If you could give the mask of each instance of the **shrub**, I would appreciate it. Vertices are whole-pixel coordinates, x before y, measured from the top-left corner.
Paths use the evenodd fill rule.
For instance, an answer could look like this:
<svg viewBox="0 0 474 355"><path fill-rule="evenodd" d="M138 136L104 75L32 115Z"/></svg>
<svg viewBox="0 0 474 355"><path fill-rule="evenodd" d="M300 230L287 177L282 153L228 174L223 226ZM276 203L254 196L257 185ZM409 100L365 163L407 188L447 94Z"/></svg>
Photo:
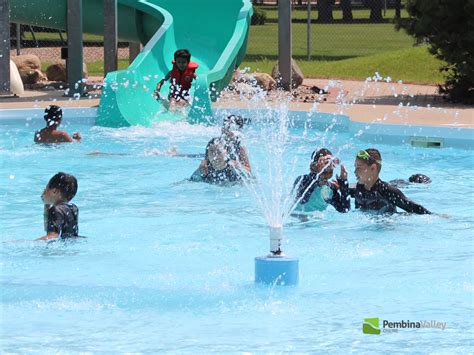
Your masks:
<svg viewBox="0 0 474 355"><path fill-rule="evenodd" d="M446 95L449 100L473 104L474 102L474 0L405 0L405 7L411 18L397 21L397 29L403 28L409 34L415 37L419 43L428 42L430 52L438 58L446 62L440 69L448 75L445 84L440 87L440 92Z"/></svg>

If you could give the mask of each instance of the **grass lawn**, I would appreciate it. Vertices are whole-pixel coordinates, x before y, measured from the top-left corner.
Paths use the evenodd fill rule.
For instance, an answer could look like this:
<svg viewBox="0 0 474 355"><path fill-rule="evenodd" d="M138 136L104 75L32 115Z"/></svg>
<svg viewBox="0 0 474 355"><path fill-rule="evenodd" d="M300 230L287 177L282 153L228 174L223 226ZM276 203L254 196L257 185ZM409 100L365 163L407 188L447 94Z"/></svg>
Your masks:
<svg viewBox="0 0 474 355"><path fill-rule="evenodd" d="M303 60L297 61L305 76L316 78L347 79L364 80L376 72L385 77L389 76L395 81L401 80L407 83L430 84L441 84L445 80L439 70L442 63L428 52L426 46L422 46L379 53L367 56L353 58L336 61L332 60L328 61L309 61ZM246 60L242 63L241 68L248 67L253 71L270 73L276 61L266 59L264 60Z"/></svg>
<svg viewBox="0 0 474 355"><path fill-rule="evenodd" d="M321 24L312 24L310 38L311 56L316 59L333 60L345 59L405 48L410 48L415 40L402 31L396 32L393 24ZM272 59L277 57L278 25L272 23L261 26L251 26L247 54L248 58L257 59ZM298 59L306 58L307 52L307 37L306 24L293 24L292 32L293 50L293 56Z"/></svg>
<svg viewBox="0 0 474 355"><path fill-rule="evenodd" d="M262 7L256 6L266 12L267 20L272 21L277 21L278 17L278 10L277 6L268 6ZM353 9L352 13L354 19L368 19L370 16L370 9ZM307 19L307 12L306 8L296 8L298 9L293 9L292 14L292 19ZM385 16L382 11L383 18L388 19L393 19L395 16L395 9L387 9ZM333 18L336 20L342 19L342 10L336 7L333 12ZM315 6L313 4L310 19L317 19L318 13ZM409 17L406 11L402 9L401 13L401 17Z"/></svg>
<svg viewBox="0 0 474 355"><path fill-rule="evenodd" d="M61 37L57 31L53 32L35 32L35 36L36 40L46 41L50 40L51 41L60 41ZM104 37L101 35L87 34L83 34L83 40L86 41L102 42ZM28 31L24 31L22 38L24 40L34 40L32 33ZM67 33L62 31L62 36L65 42L67 39Z"/></svg>
<svg viewBox="0 0 474 355"><path fill-rule="evenodd" d="M379 72L383 77L390 76L394 81L402 80L407 83L432 84L441 84L444 80L442 75L439 71L442 62L438 60L428 53L426 46L410 48L379 53L367 56L357 57L337 61L331 60L327 61L323 60L316 61L296 60L306 77L321 78L365 80L368 76L373 76L375 72ZM241 65L240 68L249 67L251 71L271 73L273 67L276 61L271 59L260 60L247 58ZM89 76L103 76L103 61L87 62ZM125 69L128 65L128 60L120 59L118 64L120 69ZM51 63L42 63L42 69L45 73L47 66Z"/></svg>
<svg viewBox="0 0 474 355"><path fill-rule="evenodd" d="M401 80L412 83L433 84L443 83L443 77L438 69L442 63L428 53L426 47L413 47L414 40L403 31L395 31L393 23L375 24L311 24L310 47L311 60L307 61L307 28L305 23L294 23L292 29L292 40L293 56L298 62L306 77L364 80L378 71L381 75L390 76L395 80ZM278 25L274 22L268 22L264 26L250 26L247 54L242 67L248 66L253 70L270 73L277 59L278 41ZM103 61L96 61L88 64L89 76L103 76ZM370 10L353 10L354 18L368 18ZM264 8L269 19L277 19L277 10L270 8ZM306 18L306 10L296 10L292 13L294 18ZM91 40L102 40L101 36L84 35L84 39ZM128 60L119 60L119 68L127 68ZM341 18L342 14L340 10L334 10L334 18ZM387 18L393 18L395 10L387 10ZM313 11L313 17L317 17L317 12ZM58 36L54 33L43 35ZM48 63L44 63L44 70Z"/></svg>

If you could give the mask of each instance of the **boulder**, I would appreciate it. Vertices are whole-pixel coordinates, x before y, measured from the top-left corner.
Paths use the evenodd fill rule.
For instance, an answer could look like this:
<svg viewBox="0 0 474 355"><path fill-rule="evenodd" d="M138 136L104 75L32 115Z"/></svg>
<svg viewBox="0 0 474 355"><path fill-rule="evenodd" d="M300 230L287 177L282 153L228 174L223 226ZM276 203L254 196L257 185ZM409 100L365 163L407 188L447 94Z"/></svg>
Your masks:
<svg viewBox="0 0 474 355"><path fill-rule="evenodd" d="M39 58L35 55L29 54L25 54L27 55L12 56L11 59L15 64L18 69L23 84L36 84L37 82L45 79L45 77L41 71L41 63Z"/></svg>
<svg viewBox="0 0 474 355"><path fill-rule="evenodd" d="M298 87L303 83L304 77L304 76L301 70L297 64L294 60L295 59L291 59L292 81L292 88L294 89ZM278 63L274 66L274 67L272 71L272 77L276 80L277 84L279 82L281 77L279 72Z"/></svg>
<svg viewBox="0 0 474 355"><path fill-rule="evenodd" d="M277 84L276 80L270 75L266 73L254 73L253 75L258 85L262 87L264 90L268 91L272 90L276 88Z"/></svg>
<svg viewBox="0 0 474 355"><path fill-rule="evenodd" d="M66 82L67 80L67 74L66 67L65 63L56 63L48 66L46 71L46 75L49 81L55 81Z"/></svg>
<svg viewBox="0 0 474 355"><path fill-rule="evenodd" d="M30 54L24 54L26 55L12 56L11 59L15 64L17 67L20 73L23 71L36 70L41 70L41 62L38 56Z"/></svg>
<svg viewBox="0 0 474 355"><path fill-rule="evenodd" d="M47 69L46 73L48 80L53 81L66 82L67 80L67 72L66 65L65 61L61 61L50 65ZM83 77L87 79L88 75L87 67L86 63L83 63Z"/></svg>
<svg viewBox="0 0 474 355"><path fill-rule="evenodd" d="M24 71L20 71L20 76L23 83L24 84L35 84L42 80L45 80L46 78L40 70L36 69L32 70Z"/></svg>
<svg viewBox="0 0 474 355"><path fill-rule="evenodd" d="M253 86L259 86L265 90L265 91L269 91L276 88L276 82L269 74L265 73L257 73L257 72L250 74L245 73L243 74L237 71L233 77L233 83L244 83Z"/></svg>
<svg viewBox="0 0 474 355"><path fill-rule="evenodd" d="M235 84L234 89L236 92L244 96L250 97L256 94L258 90L253 86L249 84L241 82Z"/></svg>

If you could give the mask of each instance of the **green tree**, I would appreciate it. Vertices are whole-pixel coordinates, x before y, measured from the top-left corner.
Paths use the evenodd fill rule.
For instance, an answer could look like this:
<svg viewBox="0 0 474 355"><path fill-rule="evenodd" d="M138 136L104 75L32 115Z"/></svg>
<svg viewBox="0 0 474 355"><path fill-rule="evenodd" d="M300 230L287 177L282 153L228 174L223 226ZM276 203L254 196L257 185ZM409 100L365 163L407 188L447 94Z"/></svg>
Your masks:
<svg viewBox="0 0 474 355"><path fill-rule="evenodd" d="M405 29L407 33L415 37L419 43L425 42L429 44L430 52L438 58L446 62L440 70L447 73L447 79L440 91L453 101L468 103L474 103L474 0L405 0L405 7L411 18L397 20L397 27Z"/></svg>

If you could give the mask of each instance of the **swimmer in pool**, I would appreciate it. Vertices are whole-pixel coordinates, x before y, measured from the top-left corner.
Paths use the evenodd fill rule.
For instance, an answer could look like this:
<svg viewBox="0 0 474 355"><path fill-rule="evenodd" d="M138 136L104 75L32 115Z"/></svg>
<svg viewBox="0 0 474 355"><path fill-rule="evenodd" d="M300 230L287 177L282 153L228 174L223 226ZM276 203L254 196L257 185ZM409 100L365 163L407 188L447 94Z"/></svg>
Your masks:
<svg viewBox="0 0 474 355"><path fill-rule="evenodd" d="M236 184L242 182L242 174L245 173L245 169L235 160L230 159L229 155L224 142L221 138L214 138L206 145L205 160L209 162L204 170L201 164L198 169L193 174L190 179L191 181L198 182L205 182L211 184L225 185L232 184Z"/></svg>
<svg viewBox="0 0 474 355"><path fill-rule="evenodd" d="M46 122L46 127L40 130L35 132L34 139L35 143L50 143L73 142L75 141L80 142L82 138L79 132L74 133L72 137L65 131L57 130L62 121L63 113L61 108L55 105L51 105L45 109L44 118Z"/></svg>
<svg viewBox="0 0 474 355"><path fill-rule="evenodd" d="M346 169L342 164L340 167L340 175L338 175L336 181L331 182L329 181L332 177L333 173L338 161L328 149L323 148L315 151L312 155L312 160L309 174L299 176L294 183L294 188L296 192L295 197L297 203L295 211L305 213L325 210L328 205L332 205L338 212L347 212L350 208L350 203Z"/></svg>
<svg viewBox="0 0 474 355"><path fill-rule="evenodd" d="M388 183L381 180L379 176L382 166L382 160L380 152L376 149L371 148L365 150L359 151L355 159L355 172L358 182L355 188L350 188L350 194L355 200L355 208L364 211L376 211L382 213L393 213L397 212L397 207L407 212L419 214L431 214L431 212L422 206L408 199L397 187L393 186Z"/></svg>

